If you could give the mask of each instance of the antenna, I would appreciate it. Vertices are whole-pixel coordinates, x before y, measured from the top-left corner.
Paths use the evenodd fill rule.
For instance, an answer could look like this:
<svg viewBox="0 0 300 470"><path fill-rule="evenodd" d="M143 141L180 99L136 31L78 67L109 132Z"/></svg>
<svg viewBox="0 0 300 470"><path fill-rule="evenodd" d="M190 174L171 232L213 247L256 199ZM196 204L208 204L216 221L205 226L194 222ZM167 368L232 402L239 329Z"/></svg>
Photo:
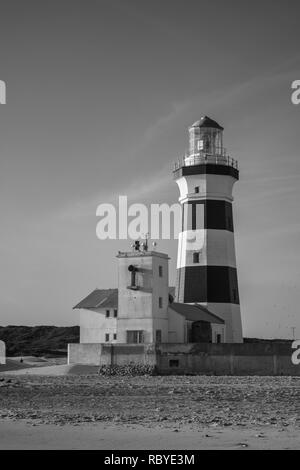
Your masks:
<svg viewBox="0 0 300 470"><path fill-rule="evenodd" d="M291 327L292 333L292 339L295 340L295 333L296 327Z"/></svg>
<svg viewBox="0 0 300 470"><path fill-rule="evenodd" d="M142 245L143 245L143 247L144 251L148 251L148 241L150 237L150 235L148 232L144 235L145 241Z"/></svg>

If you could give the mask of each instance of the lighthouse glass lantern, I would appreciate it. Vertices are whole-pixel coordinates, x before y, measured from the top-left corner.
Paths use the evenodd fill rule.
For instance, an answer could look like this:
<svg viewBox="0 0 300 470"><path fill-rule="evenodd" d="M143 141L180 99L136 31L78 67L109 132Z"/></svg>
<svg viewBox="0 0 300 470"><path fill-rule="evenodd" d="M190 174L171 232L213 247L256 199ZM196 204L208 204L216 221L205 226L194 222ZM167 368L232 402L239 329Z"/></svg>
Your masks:
<svg viewBox="0 0 300 470"><path fill-rule="evenodd" d="M190 164L201 163L206 161L215 162L213 161L219 162L220 159L226 159L226 152L223 146L223 127L211 119L204 115L200 120L195 122L189 129L189 151L185 158L186 160L186 164Z"/></svg>

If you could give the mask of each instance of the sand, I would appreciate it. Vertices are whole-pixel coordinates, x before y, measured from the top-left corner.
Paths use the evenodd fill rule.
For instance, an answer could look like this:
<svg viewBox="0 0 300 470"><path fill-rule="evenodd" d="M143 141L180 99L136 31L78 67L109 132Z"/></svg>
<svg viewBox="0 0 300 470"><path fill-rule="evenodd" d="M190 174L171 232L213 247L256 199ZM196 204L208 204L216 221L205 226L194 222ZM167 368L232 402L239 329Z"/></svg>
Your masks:
<svg viewBox="0 0 300 470"><path fill-rule="evenodd" d="M18 422L0 421L0 450L10 450L19 449L25 450L36 449L68 449L85 450L89 449L116 450L185 449L185 450L224 449L250 450L257 449L300 449L299 436L294 429L286 429L282 431L263 427L247 429L229 428L217 430L210 427L199 429L195 429L185 426L178 431L156 427L148 429L142 426L108 425L102 423L92 424L83 424L79 426L73 426L67 425L60 427L52 425L33 425L22 421Z"/></svg>
<svg viewBox="0 0 300 470"><path fill-rule="evenodd" d="M20 365L14 363L12 364L8 364L6 369L0 367L0 375L3 371L3 375L9 375L13 376L26 375L51 376L81 375L85 375L96 374L99 368L98 366L82 365L69 365L65 364L59 365L48 365L44 366L40 365L34 367L30 367L28 364Z"/></svg>
<svg viewBox="0 0 300 470"><path fill-rule="evenodd" d="M97 375L95 366L75 366L62 364L0 372L0 449L199 449L300 449L300 377L255 377L177 376L105 377Z"/></svg>

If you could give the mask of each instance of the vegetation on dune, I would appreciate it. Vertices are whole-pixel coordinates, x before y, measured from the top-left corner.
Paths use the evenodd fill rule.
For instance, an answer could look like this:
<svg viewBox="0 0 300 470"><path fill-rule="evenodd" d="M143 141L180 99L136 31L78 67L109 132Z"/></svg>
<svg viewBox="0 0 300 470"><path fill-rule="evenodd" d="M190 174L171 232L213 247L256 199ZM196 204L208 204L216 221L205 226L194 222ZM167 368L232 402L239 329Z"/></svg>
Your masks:
<svg viewBox="0 0 300 470"><path fill-rule="evenodd" d="M67 352L67 343L79 343L79 326L68 327L43 326L36 326L32 327L28 326L18 326L10 325L5 327L0 327L0 339L6 343L6 352L7 356L32 355L65 355Z"/></svg>

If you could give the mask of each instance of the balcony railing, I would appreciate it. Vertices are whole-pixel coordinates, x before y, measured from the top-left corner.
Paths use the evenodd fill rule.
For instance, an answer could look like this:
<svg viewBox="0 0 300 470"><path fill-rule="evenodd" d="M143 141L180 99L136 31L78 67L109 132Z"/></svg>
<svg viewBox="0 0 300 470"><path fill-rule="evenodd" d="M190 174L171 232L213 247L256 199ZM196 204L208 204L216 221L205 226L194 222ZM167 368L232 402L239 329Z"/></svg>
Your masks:
<svg viewBox="0 0 300 470"><path fill-rule="evenodd" d="M196 154L188 155L185 156L181 159L174 163L174 171L175 171L183 167L193 166L203 164L214 164L226 166L230 166L238 170L238 162L234 159L227 155L225 149L222 152L213 154L202 151Z"/></svg>

